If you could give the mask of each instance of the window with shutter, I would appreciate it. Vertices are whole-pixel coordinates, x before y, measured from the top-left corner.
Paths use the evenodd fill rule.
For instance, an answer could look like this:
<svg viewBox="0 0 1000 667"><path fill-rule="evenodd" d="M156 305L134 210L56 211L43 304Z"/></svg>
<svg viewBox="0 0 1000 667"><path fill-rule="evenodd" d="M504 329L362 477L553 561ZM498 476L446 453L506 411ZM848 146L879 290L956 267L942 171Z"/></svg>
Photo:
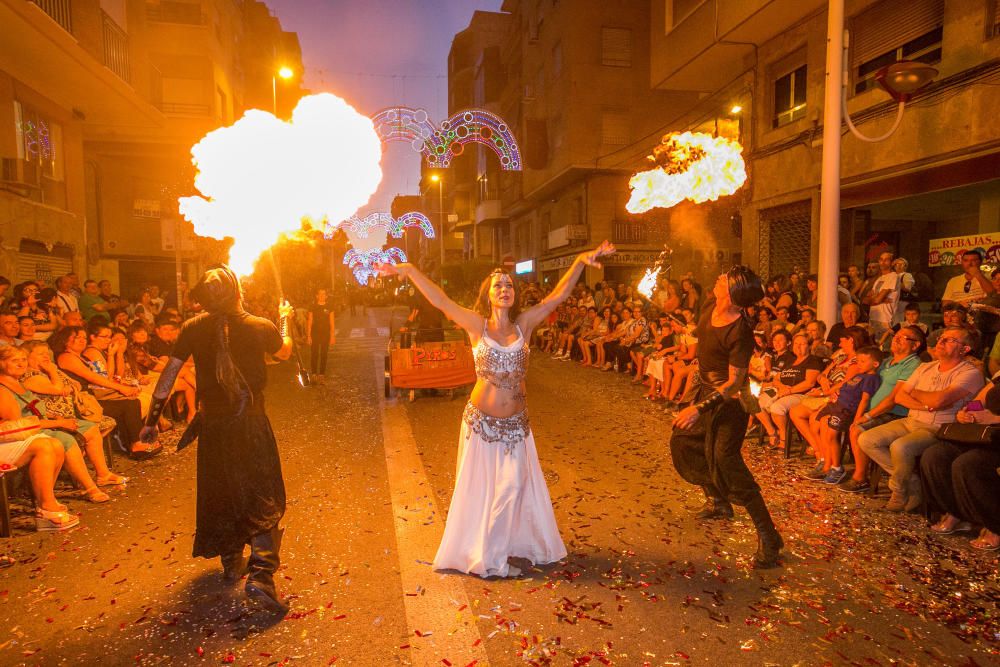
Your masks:
<svg viewBox="0 0 1000 667"><path fill-rule="evenodd" d="M941 61L941 46L944 6L944 0L884 0L851 19L851 49L850 60L856 94L876 87L874 76L879 69L901 60L910 60L933 64Z"/></svg>
<svg viewBox="0 0 1000 667"><path fill-rule="evenodd" d="M774 83L774 107L773 127L776 128L785 125L805 116L806 108L806 83L807 65L802 65L795 70L777 78Z"/></svg>
<svg viewBox="0 0 1000 667"><path fill-rule="evenodd" d="M988 38L1000 36L1000 0L990 0L987 5L986 30Z"/></svg>
<svg viewBox="0 0 1000 667"><path fill-rule="evenodd" d="M609 146L621 146L629 144L629 117L627 112L612 110L605 110L602 114L601 135L602 141L602 145Z"/></svg>
<svg viewBox="0 0 1000 667"><path fill-rule="evenodd" d="M602 64L606 66L623 67L630 67L632 63L632 29L622 28L602 27Z"/></svg>

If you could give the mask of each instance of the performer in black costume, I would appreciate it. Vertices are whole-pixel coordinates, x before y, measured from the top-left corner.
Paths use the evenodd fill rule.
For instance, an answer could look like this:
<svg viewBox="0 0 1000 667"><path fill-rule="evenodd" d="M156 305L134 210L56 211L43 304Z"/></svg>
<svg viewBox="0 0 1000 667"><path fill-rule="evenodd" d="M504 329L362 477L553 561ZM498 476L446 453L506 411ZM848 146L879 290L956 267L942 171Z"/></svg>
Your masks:
<svg viewBox="0 0 1000 667"><path fill-rule="evenodd" d="M265 354L286 360L291 354L292 341L287 332L287 322L292 310L286 303L281 306L281 331L270 321L244 312L239 278L226 266L218 266L207 271L190 294L207 311L186 322L155 389L152 404L141 435L142 442L154 442L158 431L156 426L179 370L187 358L194 355L200 410L181 443L196 435L199 439L197 462L197 525L193 553L194 557L221 558L225 578L234 583L247 573L246 594L277 611L287 612L287 607L275 591L274 575L279 565L279 550L282 530L277 527L285 511L285 493L277 444L265 411L263 392L266 381ZM248 561L242 554L247 543L252 550Z"/></svg>
<svg viewBox="0 0 1000 667"><path fill-rule="evenodd" d="M684 409L677 415L670 444L675 468L686 481L702 487L707 497L707 504L697 516L708 519L733 517L732 503L745 507L758 532L758 546L755 556L756 567L776 567L783 541L775 527L758 485L742 458L741 449L748 423L748 416L739 399L741 391L748 391L748 365L754 347L752 327L743 309L756 304L765 295L760 278L747 266L735 266L717 279L713 289L714 301L703 309L697 328L700 387L695 404Z"/></svg>

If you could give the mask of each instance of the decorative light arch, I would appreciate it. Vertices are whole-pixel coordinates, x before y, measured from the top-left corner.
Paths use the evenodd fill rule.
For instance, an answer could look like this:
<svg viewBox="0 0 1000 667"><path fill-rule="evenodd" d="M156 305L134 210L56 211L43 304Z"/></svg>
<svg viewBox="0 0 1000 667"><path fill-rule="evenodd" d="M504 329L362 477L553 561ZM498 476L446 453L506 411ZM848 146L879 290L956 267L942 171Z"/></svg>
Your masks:
<svg viewBox="0 0 1000 667"><path fill-rule="evenodd" d="M374 212L362 218L354 216L335 225L328 224L324 234L327 239L331 238L338 228L342 228L347 235L352 247L345 253L343 263L349 267L360 284L364 285L378 273L374 268L377 264L407 262L407 257L403 249L393 246L385 247L388 237L402 238L406 228L419 228L427 238L435 238L435 233L432 224L426 216L418 212L408 212L395 219L387 212Z"/></svg>
<svg viewBox="0 0 1000 667"><path fill-rule="evenodd" d="M483 109L472 109L459 112L435 127L429 120L427 110L405 107L391 107L380 111L373 118L376 132L383 142L394 141L408 141L414 150L423 154L429 166L440 168L448 167L453 157L463 153L467 143L479 143L491 149L497 156L503 170L518 171L522 169L520 152L515 139L508 125L497 115Z"/></svg>

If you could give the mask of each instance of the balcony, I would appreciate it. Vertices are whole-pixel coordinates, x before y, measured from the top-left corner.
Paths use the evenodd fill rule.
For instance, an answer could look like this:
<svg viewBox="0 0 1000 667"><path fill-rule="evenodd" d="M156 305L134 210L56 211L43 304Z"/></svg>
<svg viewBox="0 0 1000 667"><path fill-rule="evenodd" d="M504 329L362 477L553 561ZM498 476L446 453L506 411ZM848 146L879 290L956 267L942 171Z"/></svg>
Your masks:
<svg viewBox="0 0 1000 667"><path fill-rule="evenodd" d="M649 239L648 228L647 224L614 221L612 228L612 243L617 244L643 244L647 243Z"/></svg>
<svg viewBox="0 0 1000 667"><path fill-rule="evenodd" d="M755 45L761 45L826 5L822 0L708 0L666 32L653 31L651 47L651 82L653 89L716 92L746 69ZM665 3L653 3L652 25L666 25Z"/></svg>
<svg viewBox="0 0 1000 667"><path fill-rule="evenodd" d="M72 9L71 0L29 0L49 16L67 32L72 34Z"/></svg>
<svg viewBox="0 0 1000 667"><path fill-rule="evenodd" d="M503 214L500 199L488 199L482 201L476 206L475 215L475 224L489 224L495 222L506 220L507 216Z"/></svg>
<svg viewBox="0 0 1000 667"><path fill-rule="evenodd" d="M120 77L126 83L130 82L130 67L128 34L112 19L102 10L103 59L105 66Z"/></svg>

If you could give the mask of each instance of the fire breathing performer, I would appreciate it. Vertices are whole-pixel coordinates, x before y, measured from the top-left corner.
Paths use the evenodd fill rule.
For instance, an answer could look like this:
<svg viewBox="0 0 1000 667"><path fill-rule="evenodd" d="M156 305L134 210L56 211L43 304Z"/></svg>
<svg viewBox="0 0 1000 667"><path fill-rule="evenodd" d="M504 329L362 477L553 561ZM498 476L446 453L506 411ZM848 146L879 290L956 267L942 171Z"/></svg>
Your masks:
<svg viewBox="0 0 1000 667"><path fill-rule="evenodd" d="M191 291L192 298L207 311L186 322L153 393L153 401L140 437L143 442L155 442L158 431L156 426L177 376L187 358L194 354L200 410L178 447L198 436L196 532L192 556L210 558L221 557L224 579L235 583L246 573L245 594L278 612L287 612L287 606L278 596L273 578L278 566L282 531L278 525L285 512L286 498L277 444L265 411L263 391L266 381L265 354L284 360L290 357L293 345L287 327L292 308L284 301L280 307L280 329L267 319L250 315L243 308L240 282L234 272L225 265L209 269ZM250 545L249 561L243 556L246 544Z"/></svg>
<svg viewBox="0 0 1000 667"><path fill-rule="evenodd" d="M434 570L454 570L486 577L518 576L521 570L508 563L508 558L524 558L537 565L561 560L567 553L558 531L548 490L541 470L526 410L525 384L531 332L569 296L585 266L600 267L599 259L616 251L607 240L593 250L580 254L553 290L543 301L521 312L512 275L504 269L495 269L481 284L474 311L461 307L450 299L440 287L411 264L379 265L380 273L409 279L431 304L466 331L472 343L477 380L463 414L459 444L455 486L442 541L433 562Z"/></svg>
<svg viewBox="0 0 1000 667"><path fill-rule="evenodd" d="M754 557L756 566L762 568L775 567L784 542L775 527L758 485L743 459L741 449L748 425L748 415L739 399L741 392L749 392L748 365L754 347L753 330L745 310L762 299L764 295L761 279L747 266L735 266L726 273L719 276L713 287L714 304L705 305L697 326L699 374L701 383L696 402L677 414L670 443L672 458L678 473L687 481L703 488L708 501L698 517L709 519L733 517L733 504L745 506L758 533L758 547Z"/></svg>

